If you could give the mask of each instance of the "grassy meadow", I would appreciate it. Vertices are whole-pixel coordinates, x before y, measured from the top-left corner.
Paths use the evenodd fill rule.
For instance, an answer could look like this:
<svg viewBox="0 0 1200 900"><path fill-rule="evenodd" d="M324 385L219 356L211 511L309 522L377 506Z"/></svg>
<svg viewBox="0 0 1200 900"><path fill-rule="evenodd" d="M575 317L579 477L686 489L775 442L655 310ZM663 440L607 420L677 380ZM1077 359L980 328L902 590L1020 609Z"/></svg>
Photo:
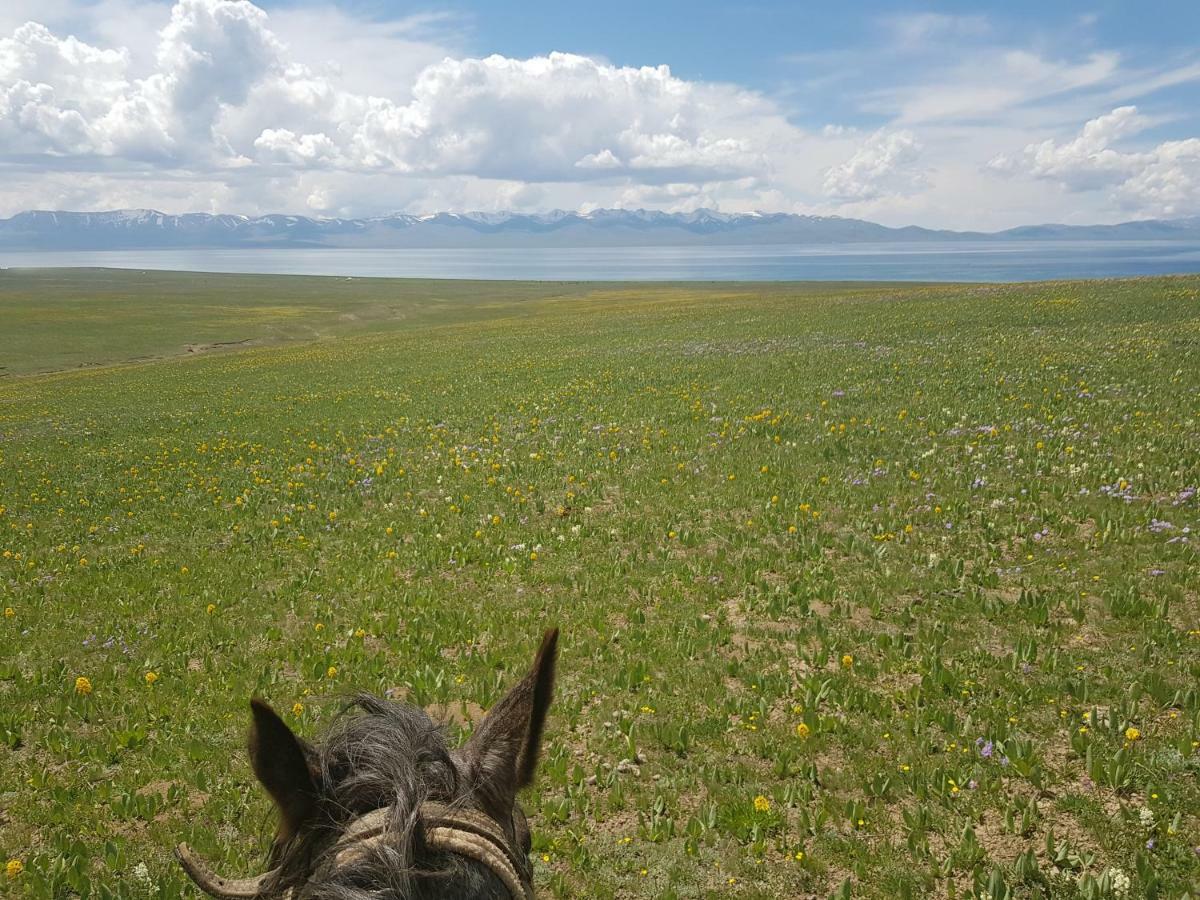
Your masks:
<svg viewBox="0 0 1200 900"><path fill-rule="evenodd" d="M260 872L273 818L243 751L251 694L265 696L302 735L317 733L349 690L389 693L434 710L457 737L527 668L545 626L563 627L558 688L530 810L540 895L603 898L1200 897L1200 277L1008 286L531 284L0 271L0 483L0 866L0 893L30 897L197 897L169 853L182 839L234 874Z"/></svg>

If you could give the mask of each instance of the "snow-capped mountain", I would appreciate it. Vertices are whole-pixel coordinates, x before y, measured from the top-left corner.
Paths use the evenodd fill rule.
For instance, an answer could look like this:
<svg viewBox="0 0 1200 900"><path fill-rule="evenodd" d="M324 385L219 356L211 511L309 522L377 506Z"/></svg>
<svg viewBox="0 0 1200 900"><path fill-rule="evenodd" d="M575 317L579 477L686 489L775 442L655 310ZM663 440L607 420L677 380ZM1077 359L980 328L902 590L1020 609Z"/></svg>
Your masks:
<svg viewBox="0 0 1200 900"><path fill-rule="evenodd" d="M496 247L543 247L814 244L818 243L977 240L1058 240L1073 239L1200 240L1200 218L1137 221L1114 225L1082 226L1050 225L1025 226L995 233L943 231L910 226L896 229L857 219L772 213L726 213L705 209L682 213L642 210L600 209L585 213L562 211L534 214L507 212L442 212L423 215L400 214L360 219L323 218L278 214L253 217L196 213L173 215L151 210L135 209L100 212L28 211L0 220L0 249L52 250L238 247L421 248L491 246Z"/></svg>

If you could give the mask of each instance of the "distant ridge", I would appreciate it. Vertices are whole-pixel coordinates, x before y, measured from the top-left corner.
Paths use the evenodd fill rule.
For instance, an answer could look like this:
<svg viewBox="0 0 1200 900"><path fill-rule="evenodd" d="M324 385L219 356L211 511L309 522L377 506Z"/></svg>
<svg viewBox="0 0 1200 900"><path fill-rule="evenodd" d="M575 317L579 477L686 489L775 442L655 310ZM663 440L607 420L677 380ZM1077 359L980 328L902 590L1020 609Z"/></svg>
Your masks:
<svg viewBox="0 0 1200 900"><path fill-rule="evenodd" d="M606 209L585 213L560 211L538 214L499 212L400 214L358 219L322 218L277 214L254 217L197 213L174 215L143 209L98 212L26 211L0 221L0 250L124 250L166 248L395 248L546 247L814 244L864 242L1118 240L1200 240L1200 217L1135 221L1112 225L1073 226L1054 224L1023 226L993 233L935 230L912 226L893 228L858 219L773 213L725 213L704 209L686 213Z"/></svg>

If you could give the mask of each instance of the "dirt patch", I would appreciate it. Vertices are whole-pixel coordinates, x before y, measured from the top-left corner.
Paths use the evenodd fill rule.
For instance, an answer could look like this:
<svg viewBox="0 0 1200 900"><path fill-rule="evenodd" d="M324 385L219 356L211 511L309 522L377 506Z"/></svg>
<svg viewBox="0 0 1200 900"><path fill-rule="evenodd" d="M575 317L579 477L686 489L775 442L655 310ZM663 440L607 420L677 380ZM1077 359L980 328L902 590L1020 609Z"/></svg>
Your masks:
<svg viewBox="0 0 1200 900"><path fill-rule="evenodd" d="M479 705L471 701L461 701L450 704L434 704L425 708L426 712L435 722L454 725L460 728L469 725L473 726L480 722L486 716L486 711Z"/></svg>
<svg viewBox="0 0 1200 900"><path fill-rule="evenodd" d="M260 342L250 338L241 340L213 342L202 344L185 344L185 352L189 354L198 354L236 347L241 347L250 346Z"/></svg>

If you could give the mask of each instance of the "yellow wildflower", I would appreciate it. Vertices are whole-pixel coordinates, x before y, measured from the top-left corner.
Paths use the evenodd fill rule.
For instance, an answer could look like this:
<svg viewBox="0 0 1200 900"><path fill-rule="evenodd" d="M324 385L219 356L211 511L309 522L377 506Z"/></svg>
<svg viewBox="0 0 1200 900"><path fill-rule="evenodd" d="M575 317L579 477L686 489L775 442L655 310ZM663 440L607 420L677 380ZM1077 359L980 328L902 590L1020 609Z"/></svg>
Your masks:
<svg viewBox="0 0 1200 900"><path fill-rule="evenodd" d="M5 872L8 879L15 879L21 875L24 869L23 862L19 859L14 858L9 860L5 867Z"/></svg>
<svg viewBox="0 0 1200 900"><path fill-rule="evenodd" d="M1140 730L1135 727L1131 726L1125 730L1125 736L1126 740L1132 743L1138 741L1141 736Z"/></svg>
<svg viewBox="0 0 1200 900"><path fill-rule="evenodd" d="M770 802L764 795L757 795L753 802L755 811L762 813L769 811L770 807Z"/></svg>
<svg viewBox="0 0 1200 900"><path fill-rule="evenodd" d="M88 677L80 676L76 678L74 688L76 693L83 696L91 695L93 688L91 683Z"/></svg>
<svg viewBox="0 0 1200 900"><path fill-rule="evenodd" d="M304 707L300 702L295 702L292 708L292 712L295 717L299 717L304 713Z"/></svg>
<svg viewBox="0 0 1200 900"><path fill-rule="evenodd" d="M800 722L795 727L795 732L798 737L802 739L806 739L810 736L811 730L809 726L804 722Z"/></svg>
<svg viewBox="0 0 1200 900"><path fill-rule="evenodd" d="M147 671L144 676L145 682L149 685L153 685L157 681L159 677L156 672L152 671Z"/></svg>

